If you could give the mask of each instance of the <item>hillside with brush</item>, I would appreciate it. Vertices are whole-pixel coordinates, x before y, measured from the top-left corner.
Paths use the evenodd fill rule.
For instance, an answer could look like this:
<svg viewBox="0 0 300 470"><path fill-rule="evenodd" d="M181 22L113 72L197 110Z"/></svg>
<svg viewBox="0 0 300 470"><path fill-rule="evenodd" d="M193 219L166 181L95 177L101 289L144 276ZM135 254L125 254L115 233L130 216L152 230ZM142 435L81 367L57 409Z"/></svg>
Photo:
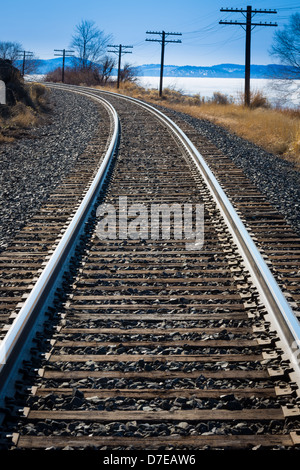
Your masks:
<svg viewBox="0 0 300 470"><path fill-rule="evenodd" d="M6 104L0 104L0 143L11 142L18 138L24 137L30 129L46 122L49 117L49 113L50 109L48 91L44 85L37 83L25 83L18 69L13 66L10 61L6 60L0 59L0 79L5 83L6 100Z"/></svg>

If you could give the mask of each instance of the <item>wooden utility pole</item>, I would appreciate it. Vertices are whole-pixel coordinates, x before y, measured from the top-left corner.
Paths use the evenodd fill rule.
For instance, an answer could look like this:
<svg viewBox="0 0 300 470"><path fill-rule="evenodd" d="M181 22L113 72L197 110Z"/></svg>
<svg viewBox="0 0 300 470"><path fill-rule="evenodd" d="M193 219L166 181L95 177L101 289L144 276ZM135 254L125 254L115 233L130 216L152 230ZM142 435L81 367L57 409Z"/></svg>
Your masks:
<svg viewBox="0 0 300 470"><path fill-rule="evenodd" d="M72 57L72 55L69 55L75 52L72 50L64 50L66 49L60 50L56 50L56 49L53 51L58 52L60 53L58 54L54 54L55 56L59 56L63 57L62 70L62 83L64 83L64 79L65 63L65 57Z"/></svg>
<svg viewBox="0 0 300 470"><path fill-rule="evenodd" d="M247 6L247 10L243 9L226 8L226 9L223 8L219 11L224 12L242 13L246 20L245 22L231 21L220 21L219 24L232 25L241 25L246 32L245 66L245 105L248 106L250 105L250 78L251 56L251 33L253 29L257 26L278 26L277 23L269 23L265 22L253 23L252 18L257 14L275 14L278 12L275 10L262 10L252 9L252 6Z"/></svg>
<svg viewBox="0 0 300 470"><path fill-rule="evenodd" d="M179 40L166 40L166 37L172 35L182 35L182 33L166 33L165 31L159 32L147 31L146 34L150 34L159 35L161 36L161 39L146 39L146 41L153 42L157 42L161 43L161 60L160 75L159 96L162 96L163 72L164 63L165 45L168 43L180 43L183 41Z"/></svg>
<svg viewBox="0 0 300 470"><path fill-rule="evenodd" d="M25 72L25 67L26 59L28 58L32 58L33 54L33 52L27 51L23 50L25 51L18 51L18 54L22 54L23 56L22 71L22 75L24 78Z"/></svg>
<svg viewBox="0 0 300 470"><path fill-rule="evenodd" d="M133 46L127 46L120 44L118 45L109 45L107 46L115 49L113 50L108 50L108 52L117 54L118 56L118 73L117 84L117 88L119 88L120 84L121 65L121 60L122 54L131 53L133 52L129 51L125 51L124 49L133 48Z"/></svg>

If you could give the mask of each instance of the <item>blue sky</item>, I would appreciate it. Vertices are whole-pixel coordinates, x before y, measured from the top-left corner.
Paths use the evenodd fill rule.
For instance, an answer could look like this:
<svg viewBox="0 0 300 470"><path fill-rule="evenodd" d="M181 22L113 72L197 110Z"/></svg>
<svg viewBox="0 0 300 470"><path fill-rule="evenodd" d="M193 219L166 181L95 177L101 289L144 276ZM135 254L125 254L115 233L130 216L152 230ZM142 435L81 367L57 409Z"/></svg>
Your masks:
<svg viewBox="0 0 300 470"><path fill-rule="evenodd" d="M166 46L165 64L188 65L212 65L222 63L244 63L245 47L245 33L241 26L219 25L219 20L244 20L240 13L222 13L219 8L244 8L248 5L258 9L277 9L277 14L260 14L256 16L257 21L277 22L279 27L256 27L253 31L251 60L253 64L266 64L274 62L269 53L275 30L286 24L293 13L300 12L300 0L237 1L221 0L111 0L79 0L53 0L49 2L38 0L11 0L2 2L0 20L0 41L19 41L27 51L32 51L41 59L54 58L54 49L68 48L75 27L82 19L95 21L96 25L107 34L111 34L113 44L133 45L132 54L124 56L123 60L135 65L160 62L160 43L145 42L147 30L173 32L182 32L182 37L173 39L181 39L183 44L170 44Z"/></svg>

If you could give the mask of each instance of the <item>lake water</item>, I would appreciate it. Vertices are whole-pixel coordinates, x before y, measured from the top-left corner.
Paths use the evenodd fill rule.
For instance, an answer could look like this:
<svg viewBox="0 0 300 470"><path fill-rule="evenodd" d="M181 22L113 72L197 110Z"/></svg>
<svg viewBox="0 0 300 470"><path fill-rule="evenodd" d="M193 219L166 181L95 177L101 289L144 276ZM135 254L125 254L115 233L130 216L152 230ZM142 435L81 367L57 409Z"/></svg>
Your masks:
<svg viewBox="0 0 300 470"><path fill-rule="evenodd" d="M192 77L164 77L163 82L163 87L165 88L170 87L183 93L189 95L200 94L201 97L207 98L211 98L214 92L220 92L226 95L231 96L234 100L238 100L240 96L244 93L244 79L240 78L214 78ZM261 91L269 100L274 105L282 102L279 91L274 89L274 81L267 79L251 79L250 86L252 92ZM159 87L159 77L138 77L138 83L143 87L158 89ZM289 93L286 104L289 106L299 106L299 93L293 92L295 93ZM294 91L296 88L297 84L295 80L294 85Z"/></svg>

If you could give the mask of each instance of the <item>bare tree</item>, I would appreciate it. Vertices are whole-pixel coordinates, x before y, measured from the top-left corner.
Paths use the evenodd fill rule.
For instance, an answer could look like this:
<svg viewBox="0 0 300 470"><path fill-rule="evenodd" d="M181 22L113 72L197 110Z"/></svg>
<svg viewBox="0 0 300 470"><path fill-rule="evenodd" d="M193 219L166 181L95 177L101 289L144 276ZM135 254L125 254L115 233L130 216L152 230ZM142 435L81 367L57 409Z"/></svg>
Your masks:
<svg viewBox="0 0 300 470"><path fill-rule="evenodd" d="M16 42L7 42L1 41L0 44L0 58L4 59L5 60L10 60L12 63L12 65L15 65L15 63L19 58L20 60L20 55L19 53L21 49L22 51L22 46L20 43Z"/></svg>
<svg viewBox="0 0 300 470"><path fill-rule="evenodd" d="M99 68L99 72L101 83L107 83L108 80L111 75L113 69L115 65L115 60L106 55L101 62Z"/></svg>
<svg viewBox="0 0 300 470"><path fill-rule="evenodd" d="M122 82L129 81L133 82L136 81L136 77L137 73L135 68L130 64L129 63L125 63L122 70L120 72L120 81Z"/></svg>
<svg viewBox="0 0 300 470"><path fill-rule="evenodd" d="M24 57L23 52L23 47L20 43L16 42L0 42L0 58L6 60L10 60L13 66L15 66L23 75L23 63ZM29 55L25 54L24 70L24 74L32 74L36 72L38 68L39 62L38 58L35 54L31 53Z"/></svg>
<svg viewBox="0 0 300 470"><path fill-rule="evenodd" d="M94 63L98 63L103 55L104 55L105 49L110 39L110 36L105 35L104 32L97 28L93 21L83 20L75 27L75 32L72 38L71 46L75 51L77 58L77 64L79 63L80 69L87 69L92 68Z"/></svg>
<svg viewBox="0 0 300 470"><path fill-rule="evenodd" d="M279 106L286 103L290 103L293 98L298 99L300 88L300 84L298 84L298 79L300 79L300 13L296 13L291 16L288 24L283 27L283 29L275 31L274 40L270 53L281 62L281 64L285 66L279 71L278 67L275 68L274 73L273 81L271 87L276 92L277 100L276 104Z"/></svg>
<svg viewBox="0 0 300 470"><path fill-rule="evenodd" d="M288 66L287 73L290 79L295 79L300 78L300 14L295 12L290 18L289 24L284 26L284 28L275 32L274 43L271 49L271 54L279 59L281 63Z"/></svg>

